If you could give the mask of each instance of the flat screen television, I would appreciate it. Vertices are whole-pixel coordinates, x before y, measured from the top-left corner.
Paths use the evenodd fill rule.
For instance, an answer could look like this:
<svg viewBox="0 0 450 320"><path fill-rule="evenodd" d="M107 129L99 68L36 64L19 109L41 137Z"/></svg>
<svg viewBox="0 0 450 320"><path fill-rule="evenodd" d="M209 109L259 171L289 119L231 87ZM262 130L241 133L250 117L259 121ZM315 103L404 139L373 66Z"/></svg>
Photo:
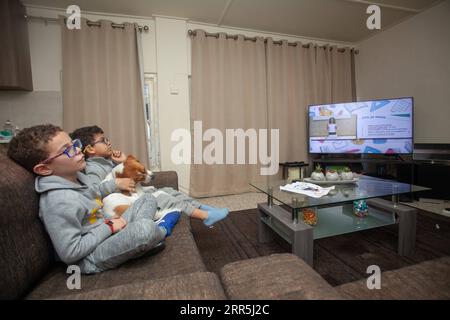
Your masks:
<svg viewBox="0 0 450 320"><path fill-rule="evenodd" d="M308 105L309 123L309 153L314 154L383 154L387 155L404 154L412 154L413 150L413 97L387 99L342 103L332 104Z"/></svg>

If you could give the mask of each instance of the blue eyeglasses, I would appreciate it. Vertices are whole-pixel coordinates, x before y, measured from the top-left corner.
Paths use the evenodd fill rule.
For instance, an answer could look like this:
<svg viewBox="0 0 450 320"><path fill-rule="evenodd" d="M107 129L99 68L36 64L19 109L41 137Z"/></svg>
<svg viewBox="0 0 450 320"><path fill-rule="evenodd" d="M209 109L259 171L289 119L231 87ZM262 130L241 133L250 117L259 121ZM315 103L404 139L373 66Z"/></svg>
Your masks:
<svg viewBox="0 0 450 320"><path fill-rule="evenodd" d="M64 154L69 158L73 158L77 153L78 155L77 148L81 150L82 148L82 144L80 140L78 139L74 140L73 140L71 145L66 148L60 153L52 157L42 161L41 163L44 164L51 162L51 161L60 156L63 154Z"/></svg>

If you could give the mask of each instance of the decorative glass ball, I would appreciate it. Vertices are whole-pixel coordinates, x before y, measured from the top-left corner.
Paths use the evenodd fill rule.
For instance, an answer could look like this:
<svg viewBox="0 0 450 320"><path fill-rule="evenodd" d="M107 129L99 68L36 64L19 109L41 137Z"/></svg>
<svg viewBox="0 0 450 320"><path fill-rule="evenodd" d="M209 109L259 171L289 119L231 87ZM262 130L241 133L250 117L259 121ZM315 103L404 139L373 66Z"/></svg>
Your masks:
<svg viewBox="0 0 450 320"><path fill-rule="evenodd" d="M353 211L355 215L362 218L362 217L366 217L368 214L368 208L367 204L365 200L357 200L353 202Z"/></svg>

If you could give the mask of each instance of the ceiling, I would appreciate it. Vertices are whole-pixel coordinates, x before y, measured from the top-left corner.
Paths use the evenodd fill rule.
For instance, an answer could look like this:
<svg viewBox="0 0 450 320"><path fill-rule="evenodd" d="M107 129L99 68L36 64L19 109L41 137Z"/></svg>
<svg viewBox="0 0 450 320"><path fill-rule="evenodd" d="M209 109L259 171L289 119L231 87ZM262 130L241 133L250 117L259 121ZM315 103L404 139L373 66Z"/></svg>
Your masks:
<svg viewBox="0 0 450 320"><path fill-rule="evenodd" d="M371 36L378 31L366 28L366 21L369 16L365 11L370 4L379 4L381 11L381 31L406 19L436 4L442 0L377 0L373 1L355 0L22 0L23 4L59 8L63 8L76 3L82 11L99 12L126 15L146 16L150 17L156 15L186 18L191 22L197 22L206 23L218 26L240 28L329 40L355 43Z"/></svg>

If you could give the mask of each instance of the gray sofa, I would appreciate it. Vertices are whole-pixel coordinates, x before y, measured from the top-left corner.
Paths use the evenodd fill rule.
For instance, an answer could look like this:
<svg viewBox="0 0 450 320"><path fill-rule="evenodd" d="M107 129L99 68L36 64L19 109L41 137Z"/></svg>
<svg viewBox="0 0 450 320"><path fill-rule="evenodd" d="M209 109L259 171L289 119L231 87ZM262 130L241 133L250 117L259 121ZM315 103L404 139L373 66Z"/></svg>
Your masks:
<svg viewBox="0 0 450 320"><path fill-rule="evenodd" d="M94 275L81 275L81 290L68 290L67 281L70 274L66 273L66 266L55 261L52 245L38 217L38 196L34 190L34 176L0 153L0 197L1 201L0 226L0 299L181 299L185 300L212 299L314 299L421 298L449 298L450 286L450 261L448 257L405 268L387 273L382 279L382 290L368 291L365 285L365 279L337 287L332 287L303 261L291 254L279 254L231 263L223 267L219 275L207 271L199 252L191 232L189 220L185 215L176 226L172 235L167 238L165 249L156 254L142 257L128 262L117 269ZM167 186L178 189L178 182L176 172L161 172L156 174L154 185L158 187ZM414 281L398 281L407 277Z"/></svg>
<svg viewBox="0 0 450 320"><path fill-rule="evenodd" d="M177 225L172 235L167 238L165 249L158 253L130 261L117 269L93 275L81 275L81 290L69 290L66 283L69 276L66 272L67 267L55 261L52 245L38 216L38 196L34 190L34 176L4 155L0 153L0 196L1 202L0 227L0 254L1 258L0 269L0 299L38 299L69 298L93 292L100 298L192 299L225 299L225 294L217 275L207 272L190 230L190 220L184 216ZM165 186L179 188L176 172L161 172L156 174L154 185L158 187Z"/></svg>
<svg viewBox="0 0 450 320"><path fill-rule="evenodd" d="M278 254L270 256L234 262L223 267L221 271L221 280L228 298L235 299L322 299L378 300L385 299L393 300L416 299L424 300L431 299L450 299L450 257L448 256L381 273L381 289L368 289L365 279L344 284L333 288L317 273L302 260L290 254Z"/></svg>

